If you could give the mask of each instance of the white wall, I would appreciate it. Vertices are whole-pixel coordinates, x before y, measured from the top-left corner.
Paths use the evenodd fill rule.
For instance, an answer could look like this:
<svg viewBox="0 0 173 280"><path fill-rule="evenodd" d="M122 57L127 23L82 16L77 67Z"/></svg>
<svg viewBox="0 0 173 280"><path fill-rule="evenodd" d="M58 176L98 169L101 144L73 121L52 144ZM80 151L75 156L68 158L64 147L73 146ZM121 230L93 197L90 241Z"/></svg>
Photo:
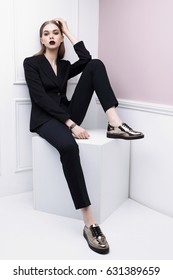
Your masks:
<svg viewBox="0 0 173 280"><path fill-rule="evenodd" d="M73 32L80 39L84 40L86 45L89 49L93 56L97 56L98 44L98 8L99 0L90 1L74 0L51 0L47 1L39 0L36 1L32 0L28 1L18 0L6 0L0 10L0 24L3 31L3 37L0 45L1 59L0 72L1 70L0 93L0 189L0 196L13 194L21 192L32 190L32 160L31 156L32 152L31 142L32 136L29 130L30 100L25 82L23 68L23 61L26 56L31 56L40 49L39 41L39 30L40 26L45 20L57 17L63 17L67 20L69 27ZM76 59L72 48L68 42L66 42L67 55L71 61ZM85 122L87 126L94 125L91 119L91 115L95 112L95 102L92 102L90 109L91 113L89 118ZM73 79L69 85L69 96L74 89L77 80Z"/></svg>

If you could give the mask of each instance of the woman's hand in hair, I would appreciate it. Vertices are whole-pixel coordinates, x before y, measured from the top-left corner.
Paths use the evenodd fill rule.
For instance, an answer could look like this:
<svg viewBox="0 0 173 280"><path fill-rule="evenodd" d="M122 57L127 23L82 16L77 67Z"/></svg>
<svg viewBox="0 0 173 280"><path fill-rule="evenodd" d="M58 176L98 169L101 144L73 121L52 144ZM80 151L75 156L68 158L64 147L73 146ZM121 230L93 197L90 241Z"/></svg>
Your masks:
<svg viewBox="0 0 173 280"><path fill-rule="evenodd" d="M68 27L67 23L64 19L60 18L54 18L56 19L52 19L54 20L58 23L60 23L62 30L63 34L65 34L65 36L69 39L73 46L74 45L78 42L78 40L70 31Z"/></svg>
<svg viewBox="0 0 173 280"><path fill-rule="evenodd" d="M61 25L62 31L65 35L69 32L69 29L67 23L64 19L60 18L58 18L54 19L54 20Z"/></svg>

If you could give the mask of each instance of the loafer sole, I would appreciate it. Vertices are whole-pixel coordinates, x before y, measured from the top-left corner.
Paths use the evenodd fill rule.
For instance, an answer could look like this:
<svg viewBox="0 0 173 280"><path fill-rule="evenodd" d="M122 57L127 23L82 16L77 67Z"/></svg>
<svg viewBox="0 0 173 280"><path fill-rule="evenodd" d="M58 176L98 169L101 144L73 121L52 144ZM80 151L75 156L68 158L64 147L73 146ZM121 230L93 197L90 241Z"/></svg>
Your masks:
<svg viewBox="0 0 173 280"><path fill-rule="evenodd" d="M142 135L135 136L131 136L129 135L128 137L124 137L126 136L111 133L107 133L107 138L117 139L130 140L135 140L144 138L144 135L140 134Z"/></svg>
<svg viewBox="0 0 173 280"><path fill-rule="evenodd" d="M109 253L109 247L104 249L100 249L95 247L90 244L88 240L87 235L85 232L86 231L83 231L83 235L87 242L89 247L91 248L89 249L91 249L97 253L101 254L105 254Z"/></svg>

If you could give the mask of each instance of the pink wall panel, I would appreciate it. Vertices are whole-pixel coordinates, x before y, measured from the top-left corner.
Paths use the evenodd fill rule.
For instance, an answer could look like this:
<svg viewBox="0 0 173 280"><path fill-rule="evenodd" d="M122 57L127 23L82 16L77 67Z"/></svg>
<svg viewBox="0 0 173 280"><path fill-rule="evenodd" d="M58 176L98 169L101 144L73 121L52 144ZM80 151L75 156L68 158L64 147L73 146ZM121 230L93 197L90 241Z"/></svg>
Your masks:
<svg viewBox="0 0 173 280"><path fill-rule="evenodd" d="M112 86L118 98L173 105L173 15L173 0L100 0L99 44L99 56L104 62L107 68L110 78Z"/></svg>

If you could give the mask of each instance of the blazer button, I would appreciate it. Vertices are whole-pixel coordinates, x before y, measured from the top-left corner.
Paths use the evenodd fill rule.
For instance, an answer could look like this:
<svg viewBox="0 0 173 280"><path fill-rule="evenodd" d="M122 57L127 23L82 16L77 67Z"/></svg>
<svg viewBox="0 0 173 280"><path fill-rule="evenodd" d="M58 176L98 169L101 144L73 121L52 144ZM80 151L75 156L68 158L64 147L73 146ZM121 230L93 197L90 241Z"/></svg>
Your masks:
<svg viewBox="0 0 173 280"><path fill-rule="evenodd" d="M59 92L56 94L59 96L62 94Z"/></svg>

